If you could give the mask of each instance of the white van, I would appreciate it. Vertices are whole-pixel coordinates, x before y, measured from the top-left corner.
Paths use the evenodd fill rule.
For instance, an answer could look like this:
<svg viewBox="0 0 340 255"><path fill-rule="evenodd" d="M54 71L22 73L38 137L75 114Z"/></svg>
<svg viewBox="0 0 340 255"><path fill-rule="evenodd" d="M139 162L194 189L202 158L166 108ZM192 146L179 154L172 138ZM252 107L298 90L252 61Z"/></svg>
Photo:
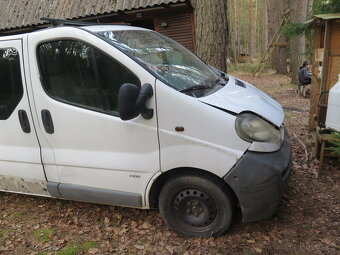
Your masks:
<svg viewBox="0 0 340 255"><path fill-rule="evenodd" d="M171 229L182 235L199 237L223 235L230 226L237 207L241 208L243 222L261 220L275 214L290 171L291 151L289 137L283 125L284 115L282 108L279 104L251 85L208 66L185 48L172 40L154 31L134 27L114 25L98 25L94 26L64 26L46 29L30 33L0 38L0 190L10 192L147 209L158 207L165 221Z"/></svg>

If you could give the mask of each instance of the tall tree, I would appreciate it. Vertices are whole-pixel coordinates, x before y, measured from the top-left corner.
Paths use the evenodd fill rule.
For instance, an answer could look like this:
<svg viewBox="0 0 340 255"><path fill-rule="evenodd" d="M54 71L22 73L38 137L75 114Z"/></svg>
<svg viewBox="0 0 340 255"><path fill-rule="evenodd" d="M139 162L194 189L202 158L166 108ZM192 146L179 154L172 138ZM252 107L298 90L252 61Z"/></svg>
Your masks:
<svg viewBox="0 0 340 255"><path fill-rule="evenodd" d="M235 59L235 58L237 55L237 42L236 38L237 38L236 16L234 6L234 0L230 1L227 1L227 6L228 30L229 34L228 38L229 44L228 53L228 57L231 58Z"/></svg>
<svg viewBox="0 0 340 255"><path fill-rule="evenodd" d="M256 29L255 12L255 8L254 4L256 4L256 0L249 0L249 31L248 36L249 34L249 41L248 39L249 44L248 49L249 47L249 55L251 58L254 57L256 49L256 44L255 46L256 40Z"/></svg>
<svg viewBox="0 0 340 255"><path fill-rule="evenodd" d="M227 0L192 0L192 5L195 9L195 22L196 44L196 54L209 64L224 71L227 69L226 61L227 57L227 42L228 38L227 21Z"/></svg>
<svg viewBox="0 0 340 255"><path fill-rule="evenodd" d="M283 15L286 11L286 0L267 0L268 25L268 36L270 41L272 37L273 38L277 30L280 29L280 25L283 17ZM274 45L275 48L272 53L271 60L271 64L274 69L280 74L287 74L287 63L286 48L284 45L286 42L286 36L282 36L278 42L280 46Z"/></svg>
<svg viewBox="0 0 340 255"><path fill-rule="evenodd" d="M298 84L298 79L297 79L299 68L305 59L306 45L305 35L301 34L290 39L290 57L291 75L293 84ZM294 23L301 23L306 22L309 3L310 0L290 0L290 6L292 10L290 22Z"/></svg>
<svg viewBox="0 0 340 255"><path fill-rule="evenodd" d="M235 61L237 61L241 50L240 39L240 21L239 19L240 15L240 11L237 4L237 0L233 0L234 10L235 11L234 18L234 22L236 34L235 40L236 38L236 56Z"/></svg>

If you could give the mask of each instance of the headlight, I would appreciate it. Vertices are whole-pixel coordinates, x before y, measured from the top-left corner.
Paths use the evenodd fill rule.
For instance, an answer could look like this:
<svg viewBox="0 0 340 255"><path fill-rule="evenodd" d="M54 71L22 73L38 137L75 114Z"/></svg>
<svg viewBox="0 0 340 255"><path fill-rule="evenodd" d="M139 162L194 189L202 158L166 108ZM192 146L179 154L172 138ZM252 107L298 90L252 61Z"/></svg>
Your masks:
<svg viewBox="0 0 340 255"><path fill-rule="evenodd" d="M240 138L251 143L256 142L264 143L277 144L277 145L281 144L281 138L280 131L274 126L268 122L257 116L253 114L249 113L245 113L238 116L235 123L236 131Z"/></svg>

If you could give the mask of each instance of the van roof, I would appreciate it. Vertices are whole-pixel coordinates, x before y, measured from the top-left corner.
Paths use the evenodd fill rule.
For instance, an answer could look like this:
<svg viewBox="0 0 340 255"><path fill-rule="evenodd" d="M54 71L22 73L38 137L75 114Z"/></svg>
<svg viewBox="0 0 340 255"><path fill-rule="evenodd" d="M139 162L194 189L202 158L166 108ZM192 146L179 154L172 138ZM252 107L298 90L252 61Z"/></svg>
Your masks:
<svg viewBox="0 0 340 255"><path fill-rule="evenodd" d="M113 25L109 24L111 25L100 25L82 26L78 26L66 25L54 27L50 27L30 32L14 35L4 36L0 36L0 41L6 40L10 40L21 39L27 34L36 32L56 29L64 27L78 29L83 29L92 32L113 31L135 30L150 30L143 28L126 25Z"/></svg>
<svg viewBox="0 0 340 255"><path fill-rule="evenodd" d="M84 26L80 27L88 31L93 32L114 31L131 30L150 30L148 29L137 27L125 25L92 25L90 26Z"/></svg>

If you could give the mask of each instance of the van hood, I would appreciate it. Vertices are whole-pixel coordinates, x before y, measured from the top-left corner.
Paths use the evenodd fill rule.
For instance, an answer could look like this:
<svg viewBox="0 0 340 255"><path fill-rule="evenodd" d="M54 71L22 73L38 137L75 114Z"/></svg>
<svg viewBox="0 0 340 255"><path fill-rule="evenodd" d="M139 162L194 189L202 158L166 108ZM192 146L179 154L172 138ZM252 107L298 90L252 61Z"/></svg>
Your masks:
<svg viewBox="0 0 340 255"><path fill-rule="evenodd" d="M199 98L199 101L210 105L216 107L238 114L246 111L255 113L263 117L263 118L279 127L282 125L284 118L284 113L281 105L262 91L258 89L252 85L248 83L235 78L235 77L229 75L229 80L227 84L221 89L216 92L205 97Z"/></svg>

